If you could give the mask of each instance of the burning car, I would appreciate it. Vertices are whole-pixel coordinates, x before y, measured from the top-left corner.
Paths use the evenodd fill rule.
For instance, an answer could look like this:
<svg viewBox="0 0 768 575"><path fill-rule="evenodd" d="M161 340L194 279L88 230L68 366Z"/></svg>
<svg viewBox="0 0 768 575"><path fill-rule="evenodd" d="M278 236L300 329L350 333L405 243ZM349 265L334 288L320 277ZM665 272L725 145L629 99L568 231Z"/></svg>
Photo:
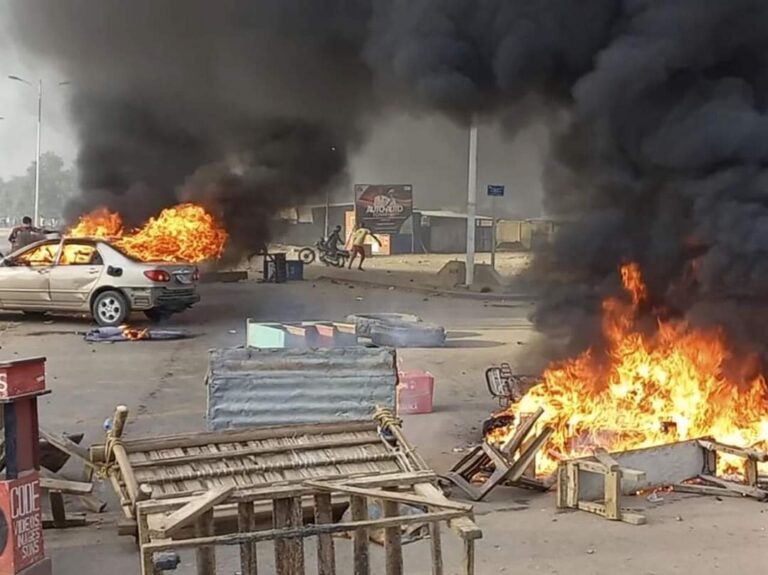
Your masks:
<svg viewBox="0 0 768 575"><path fill-rule="evenodd" d="M29 314L39 314L51 311L91 313L100 326L118 326L123 324L132 311L142 311L150 320L159 320L185 310L200 300L197 290L199 275L197 267L187 263L160 263L140 261L106 239L98 238L66 237L39 241L0 259L0 309L22 311Z"/></svg>

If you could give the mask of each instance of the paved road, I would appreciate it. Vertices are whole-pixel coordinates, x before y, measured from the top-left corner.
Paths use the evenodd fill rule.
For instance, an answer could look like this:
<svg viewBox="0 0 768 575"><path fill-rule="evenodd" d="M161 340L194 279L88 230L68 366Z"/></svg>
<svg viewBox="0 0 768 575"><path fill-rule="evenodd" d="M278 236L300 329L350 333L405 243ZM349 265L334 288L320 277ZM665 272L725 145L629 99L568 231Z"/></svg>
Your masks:
<svg viewBox="0 0 768 575"><path fill-rule="evenodd" d="M480 422L496 406L487 395L482 378L485 366L504 360L514 362L530 352L533 335L525 320L531 308L524 302L506 304L432 296L400 290L360 288L325 282L272 285L249 283L203 286L203 300L198 307L172 321L197 336L189 341L86 344L77 332L92 327L87 319L53 318L54 323L25 321L15 314L0 315L0 358L47 355L49 383L53 393L42 402L41 420L52 429L85 431L90 442L102 438L101 424L119 402L133 410L128 432L131 436L204 429L204 381L208 348L243 344L245 318L280 321L341 318L354 311L395 311L421 314L425 319L445 324L450 332L448 348L428 350L400 350L403 365L430 370L436 377L435 414L404 417L406 432L432 466L444 471L461 455L452 451L478 439ZM478 521L486 534L478 551L478 574L505 573L612 574L618 570L632 575L740 572L761 572L768 558L768 515L761 504L747 500L719 500L665 495L665 502L648 512L649 526L636 527L604 521L584 513L556 514L553 494L540 495L513 489L495 491L488 502L477 506ZM54 557L56 573L94 575L106 572L137 573L138 560L132 540L115 536L116 505L112 499L111 512L103 516L103 526L46 533L46 542ZM425 558L429 550L422 545L408 545L406 571L410 575L430 574ZM220 553L223 575L238 570L232 553ZM459 548L447 535L444 546L450 562L456 559ZM193 573L190 555L186 554L179 574ZM270 573L266 556L260 572ZM642 497L630 505L649 506Z"/></svg>

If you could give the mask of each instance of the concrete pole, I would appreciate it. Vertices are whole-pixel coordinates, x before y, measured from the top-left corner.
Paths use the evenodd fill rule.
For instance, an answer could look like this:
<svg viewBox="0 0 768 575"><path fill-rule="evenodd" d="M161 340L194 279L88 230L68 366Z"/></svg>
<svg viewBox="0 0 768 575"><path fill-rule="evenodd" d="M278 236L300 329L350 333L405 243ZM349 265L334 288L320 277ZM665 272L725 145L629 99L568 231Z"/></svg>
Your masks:
<svg viewBox="0 0 768 575"><path fill-rule="evenodd" d="M40 226L39 211L40 185L40 166L41 144L42 112L42 99L43 95L42 88L42 80L39 80L38 87L38 113L37 126L36 149L35 189L34 200L34 226Z"/></svg>
<svg viewBox="0 0 768 575"><path fill-rule="evenodd" d="M329 206L330 208L329 199L329 193L330 192L326 191L325 202L324 226L324 236L326 240L329 235Z"/></svg>
<svg viewBox="0 0 768 575"><path fill-rule="evenodd" d="M477 181L478 130L475 118L473 118L469 133L469 156L468 179L467 218L466 272L465 283L470 288L474 281L475 245L476 217Z"/></svg>

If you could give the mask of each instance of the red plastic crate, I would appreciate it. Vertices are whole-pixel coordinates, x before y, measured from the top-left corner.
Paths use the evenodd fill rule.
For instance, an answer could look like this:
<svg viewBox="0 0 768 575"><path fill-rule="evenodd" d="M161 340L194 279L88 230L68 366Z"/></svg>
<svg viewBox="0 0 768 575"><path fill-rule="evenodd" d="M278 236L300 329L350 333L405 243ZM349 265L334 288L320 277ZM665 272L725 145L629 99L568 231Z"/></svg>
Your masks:
<svg viewBox="0 0 768 575"><path fill-rule="evenodd" d="M432 375L428 372L420 370L399 371L398 402L398 412L401 414L420 414L431 413L433 409L434 379Z"/></svg>

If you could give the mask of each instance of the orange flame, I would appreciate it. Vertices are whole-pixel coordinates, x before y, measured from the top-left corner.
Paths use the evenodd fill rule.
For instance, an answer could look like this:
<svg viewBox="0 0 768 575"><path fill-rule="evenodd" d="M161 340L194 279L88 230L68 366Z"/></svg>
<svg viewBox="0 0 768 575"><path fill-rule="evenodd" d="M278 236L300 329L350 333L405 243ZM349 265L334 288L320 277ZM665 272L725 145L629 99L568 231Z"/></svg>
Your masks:
<svg viewBox="0 0 768 575"><path fill-rule="evenodd" d="M177 262L181 261L194 263L206 260L220 258L229 235L219 226L214 217L201 206L190 203L186 203L165 209L156 217L151 218L140 228L126 232L119 214L111 212L104 208L99 208L81 218L77 224L68 231L67 235L71 237L86 237L109 238L118 247L128 254L142 261L167 262Z"/></svg>
<svg viewBox="0 0 768 575"><path fill-rule="evenodd" d="M696 437L711 436L723 442L743 446L754 446L768 441L768 390L765 376L751 368L747 359L733 357L721 329L698 329L681 320L656 321L656 329L649 335L637 326L639 304L647 298L647 291L637 264L627 264L620 269L624 287L631 297L631 305L614 298L603 303L603 329L607 344L605 352L589 349L578 357L551 365L543 375L543 383L531 389L514 410L520 413L530 413L541 407L545 410L540 422L553 427L555 431L540 460L542 471L553 471L558 454L571 457L586 454L598 447L616 451L653 446ZM746 375L734 375L726 368L736 362ZM508 430L503 434L496 433L488 440L501 441L514 430Z"/></svg>
<svg viewBox="0 0 768 575"><path fill-rule="evenodd" d="M125 338L129 340L141 340L149 338L149 329L145 328L143 329L139 329L131 328L125 324L120 327Z"/></svg>

